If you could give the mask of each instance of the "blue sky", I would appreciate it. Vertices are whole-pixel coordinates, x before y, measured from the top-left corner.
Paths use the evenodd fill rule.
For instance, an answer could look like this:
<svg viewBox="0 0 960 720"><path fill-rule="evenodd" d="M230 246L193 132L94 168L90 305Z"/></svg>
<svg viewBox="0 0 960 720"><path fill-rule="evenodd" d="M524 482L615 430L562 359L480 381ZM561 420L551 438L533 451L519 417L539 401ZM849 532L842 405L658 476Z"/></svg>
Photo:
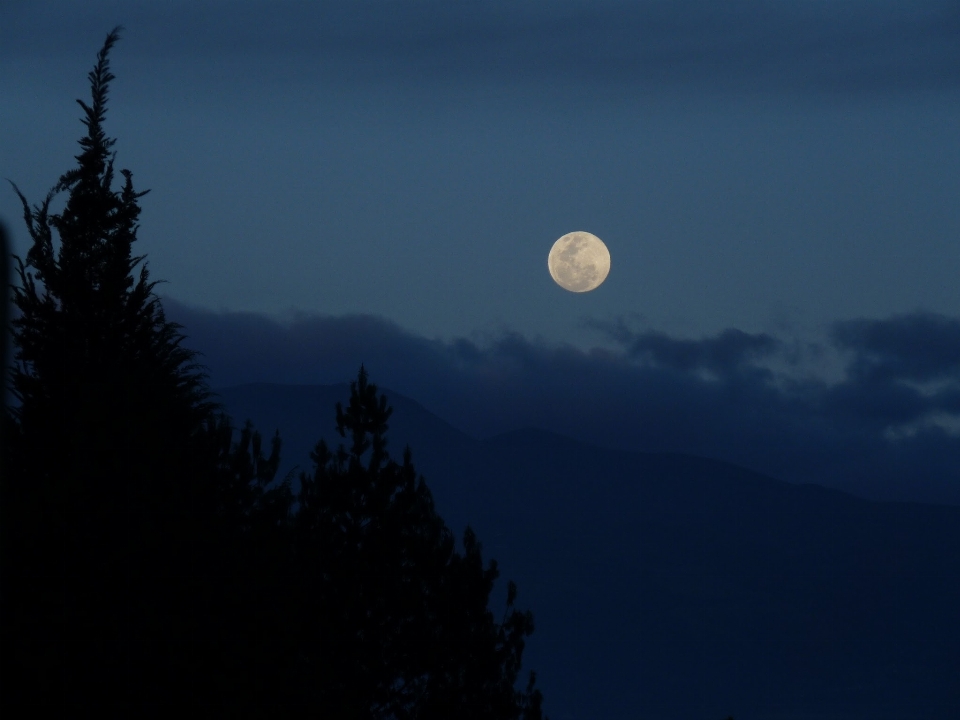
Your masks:
<svg viewBox="0 0 960 720"><path fill-rule="evenodd" d="M413 397L478 436L527 423L636 449L696 451L797 480L826 481L870 494L960 500L949 480L958 470L960 266L960 6L945 2L474 2L69 2L13 0L0 9L0 171L36 203L71 164L82 128L74 99L88 96L86 75L107 32L118 23L126 28L111 57L114 75L107 122L121 168L130 168L144 196L139 246L173 318L185 325L190 345L204 352L215 382L335 382L349 379L364 360L376 381ZM578 228L598 234L610 248L613 268L604 286L589 294L568 294L550 281L545 258L555 238ZM0 190L0 212L22 257L27 240L16 195ZM589 418L612 407L619 435Z"/></svg>
<svg viewBox="0 0 960 720"><path fill-rule="evenodd" d="M949 3L815 2L593 2L456 4L411 2L6 3L3 31L3 174L39 201L72 156L81 128L73 98L87 95L85 75L106 32L119 22L127 28L112 57L115 75L108 128L117 139L118 160L151 195L145 198L141 244L166 295L206 307L270 312L376 313L420 333L448 338L507 328L582 345L600 341L580 321L620 318L690 337L734 327L750 332L798 323L809 333L834 320L924 310L954 314L960 311L958 168L958 10ZM586 296L567 295L551 283L544 260L554 239L577 228L603 237L613 256L612 274L603 289ZM25 242L15 195L5 191L0 204L19 249Z"/></svg>

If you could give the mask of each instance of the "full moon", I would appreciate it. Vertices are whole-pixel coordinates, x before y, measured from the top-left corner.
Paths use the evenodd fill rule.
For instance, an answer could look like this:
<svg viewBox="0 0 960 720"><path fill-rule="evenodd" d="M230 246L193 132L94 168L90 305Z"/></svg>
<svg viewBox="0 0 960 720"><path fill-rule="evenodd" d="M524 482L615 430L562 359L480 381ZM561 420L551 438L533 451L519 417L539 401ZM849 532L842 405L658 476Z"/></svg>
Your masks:
<svg viewBox="0 0 960 720"><path fill-rule="evenodd" d="M604 282L610 270L610 254L604 243L593 234L582 231L576 231L564 235L555 242L548 256L548 269L554 281L568 291L581 293L594 290Z"/></svg>

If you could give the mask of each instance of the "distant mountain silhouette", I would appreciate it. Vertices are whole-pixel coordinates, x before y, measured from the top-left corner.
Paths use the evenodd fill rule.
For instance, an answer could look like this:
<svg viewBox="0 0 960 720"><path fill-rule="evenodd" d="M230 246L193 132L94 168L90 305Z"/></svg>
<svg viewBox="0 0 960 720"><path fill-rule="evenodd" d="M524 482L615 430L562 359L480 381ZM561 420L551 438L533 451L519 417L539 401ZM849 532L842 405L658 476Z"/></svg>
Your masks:
<svg viewBox="0 0 960 720"><path fill-rule="evenodd" d="M482 441L467 436L410 399L383 389L395 410L388 434L391 452L399 457L406 443L432 491L440 514L457 536L469 522L484 545L484 556L497 559L504 579L516 579L521 589L517 606L534 608L536 628L525 654L546 697L545 710L552 718L718 717L730 712L737 718L956 718L960 705L960 507L872 502L818 486L789 484L726 463L690 456L604 450L536 429L519 430ZM217 390L237 425L249 417L265 435L279 428L284 444L281 478L294 463L307 470L309 451L321 435L334 443L333 405L348 398L349 386L293 386L255 384Z"/></svg>

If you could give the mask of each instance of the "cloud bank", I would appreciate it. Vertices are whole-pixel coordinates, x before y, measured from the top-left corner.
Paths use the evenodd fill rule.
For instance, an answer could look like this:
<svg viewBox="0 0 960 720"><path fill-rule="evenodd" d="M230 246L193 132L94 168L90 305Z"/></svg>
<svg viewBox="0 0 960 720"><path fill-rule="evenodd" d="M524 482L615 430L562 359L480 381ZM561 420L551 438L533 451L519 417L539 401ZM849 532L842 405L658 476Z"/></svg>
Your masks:
<svg viewBox="0 0 960 720"><path fill-rule="evenodd" d="M461 429L479 438L525 427L539 427L605 447L689 453L726 460L788 481L824 484L871 498L960 503L960 320L921 312L878 320L859 319L834 323L825 348L810 344L805 353L834 352L844 359L841 377L829 380L805 373L797 343L765 334L750 334L734 329L697 340L673 338L663 333L631 330L627 323L598 323L615 345L587 350L539 342L509 331L485 343L464 339L445 341L425 339L376 316L295 316L290 323L251 313L218 313L186 306L168 297L164 302L168 319L184 325L185 346L200 351L213 388L252 382L328 384L351 380L363 362L375 383L412 398Z"/></svg>

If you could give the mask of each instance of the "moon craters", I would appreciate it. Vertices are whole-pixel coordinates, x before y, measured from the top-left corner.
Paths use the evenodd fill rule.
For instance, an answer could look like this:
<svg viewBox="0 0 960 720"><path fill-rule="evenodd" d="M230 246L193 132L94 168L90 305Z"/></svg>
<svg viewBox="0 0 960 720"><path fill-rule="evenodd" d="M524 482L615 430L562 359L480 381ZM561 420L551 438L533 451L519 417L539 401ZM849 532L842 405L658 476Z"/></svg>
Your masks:
<svg viewBox="0 0 960 720"><path fill-rule="evenodd" d="M593 234L582 231L576 231L564 235L555 242L548 256L548 269L555 282L568 291L581 293L593 290L603 283L610 271L610 254L604 243Z"/></svg>

